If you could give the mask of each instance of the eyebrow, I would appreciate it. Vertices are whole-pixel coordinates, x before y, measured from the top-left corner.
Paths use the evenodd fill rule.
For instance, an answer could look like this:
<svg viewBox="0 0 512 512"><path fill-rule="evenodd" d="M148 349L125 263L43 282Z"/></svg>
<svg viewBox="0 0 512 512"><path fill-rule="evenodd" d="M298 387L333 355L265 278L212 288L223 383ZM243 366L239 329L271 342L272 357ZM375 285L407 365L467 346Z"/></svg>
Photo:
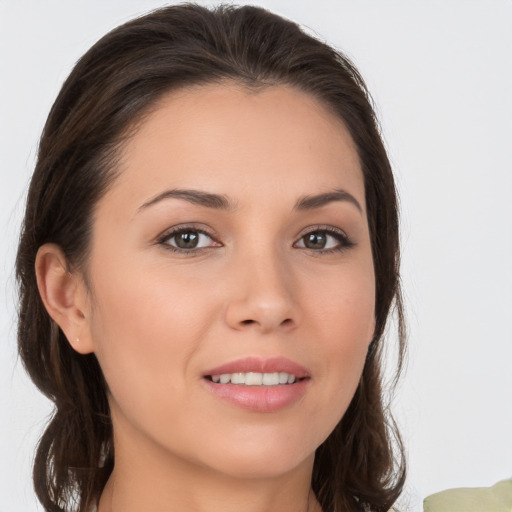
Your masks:
<svg viewBox="0 0 512 512"><path fill-rule="evenodd" d="M320 208L332 202L343 201L351 203L358 209L360 213L364 213L361 205L353 195L342 189L336 189L332 191L315 195L308 195L298 200L295 206L295 209L302 210L308 210Z"/></svg>
<svg viewBox="0 0 512 512"><path fill-rule="evenodd" d="M139 211L147 208L163 200L172 198L185 200L193 204L209 208L220 209L225 210L234 209L234 206L226 196L196 190L180 189L171 189L159 194L143 204L139 209Z"/></svg>
<svg viewBox="0 0 512 512"><path fill-rule="evenodd" d="M224 210L235 210L235 204L226 196L197 190L183 189L170 189L161 193L144 203L139 209L139 211L143 210L165 199L181 199L197 205L209 208ZM310 210L320 208L332 202L346 201L353 204L362 214L363 210L360 204L354 196L348 192L342 189L336 189L329 192L313 195L304 196L296 202L294 209L299 210Z"/></svg>

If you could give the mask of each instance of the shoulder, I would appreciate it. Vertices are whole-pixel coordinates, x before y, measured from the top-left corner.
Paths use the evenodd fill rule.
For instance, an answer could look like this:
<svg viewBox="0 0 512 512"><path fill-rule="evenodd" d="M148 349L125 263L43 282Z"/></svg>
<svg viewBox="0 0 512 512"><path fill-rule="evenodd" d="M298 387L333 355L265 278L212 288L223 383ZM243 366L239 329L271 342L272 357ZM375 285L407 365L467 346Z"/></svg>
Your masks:
<svg viewBox="0 0 512 512"><path fill-rule="evenodd" d="M432 495L428 497L424 500L424 512L508 512L512 511L512 479L502 481L491 487L449 489Z"/></svg>

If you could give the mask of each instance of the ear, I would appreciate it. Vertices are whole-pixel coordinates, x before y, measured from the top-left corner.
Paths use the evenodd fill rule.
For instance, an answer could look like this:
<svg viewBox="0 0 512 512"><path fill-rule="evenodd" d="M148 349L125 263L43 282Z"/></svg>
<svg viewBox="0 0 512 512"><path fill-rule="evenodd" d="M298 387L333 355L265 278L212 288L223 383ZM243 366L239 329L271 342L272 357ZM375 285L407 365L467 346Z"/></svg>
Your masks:
<svg viewBox="0 0 512 512"><path fill-rule="evenodd" d="M58 245L54 244L45 244L39 248L36 258L35 267L38 289L47 312L63 331L71 346L78 352L84 354L93 352L93 346L89 322L89 299L86 287L82 277L77 273L73 274L69 272L66 257Z"/></svg>

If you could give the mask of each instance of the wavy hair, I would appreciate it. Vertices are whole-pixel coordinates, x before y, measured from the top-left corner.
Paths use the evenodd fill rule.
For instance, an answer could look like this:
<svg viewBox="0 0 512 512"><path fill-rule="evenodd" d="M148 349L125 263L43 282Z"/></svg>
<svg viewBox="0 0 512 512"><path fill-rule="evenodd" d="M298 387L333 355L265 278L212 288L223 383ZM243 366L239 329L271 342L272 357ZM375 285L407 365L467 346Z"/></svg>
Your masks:
<svg viewBox="0 0 512 512"><path fill-rule="evenodd" d="M95 205L115 180L117 159L124 140L164 94L181 87L231 81L253 89L285 83L313 96L344 122L356 145L364 177L367 210L376 280L375 331L358 388L345 415L325 442L317 449L311 486L325 512L368 510L387 511L401 493L405 477L405 462L400 437L389 413L381 376L383 335L390 312L395 312L398 327L400 372L405 348L405 335L399 277L399 243L397 198L390 164L381 138L371 98L361 76L345 55L301 30L298 25L259 7L220 6L210 9L190 3L162 8L122 25L104 36L80 59L65 82L51 110L40 141L36 165L30 186L16 263L20 299L18 337L20 355L34 383L54 404L54 413L38 445L33 471L35 491L46 512L84 512L96 504L114 465L113 436L105 382L96 356L75 353L57 324L49 317L38 292L34 267L37 249L48 241L60 245L72 270L86 268Z"/></svg>

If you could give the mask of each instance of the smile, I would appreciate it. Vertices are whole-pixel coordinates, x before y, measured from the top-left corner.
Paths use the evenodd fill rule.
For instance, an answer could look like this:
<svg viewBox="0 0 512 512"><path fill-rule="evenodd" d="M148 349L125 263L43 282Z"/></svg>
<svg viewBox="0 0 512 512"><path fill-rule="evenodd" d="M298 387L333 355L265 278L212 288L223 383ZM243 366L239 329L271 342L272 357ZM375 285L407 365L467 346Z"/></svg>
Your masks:
<svg viewBox="0 0 512 512"><path fill-rule="evenodd" d="M240 409L263 413L275 412L290 407L302 399L311 385L311 374L308 369L284 357L261 358L257 357L249 357L229 362L206 371L202 376L206 389L223 402Z"/></svg>
<svg viewBox="0 0 512 512"><path fill-rule="evenodd" d="M213 375L209 378L215 383L226 384L235 384L249 386L275 386L288 384L292 384L298 379L294 374L283 372L262 373L256 372L239 372L235 373L228 373Z"/></svg>

